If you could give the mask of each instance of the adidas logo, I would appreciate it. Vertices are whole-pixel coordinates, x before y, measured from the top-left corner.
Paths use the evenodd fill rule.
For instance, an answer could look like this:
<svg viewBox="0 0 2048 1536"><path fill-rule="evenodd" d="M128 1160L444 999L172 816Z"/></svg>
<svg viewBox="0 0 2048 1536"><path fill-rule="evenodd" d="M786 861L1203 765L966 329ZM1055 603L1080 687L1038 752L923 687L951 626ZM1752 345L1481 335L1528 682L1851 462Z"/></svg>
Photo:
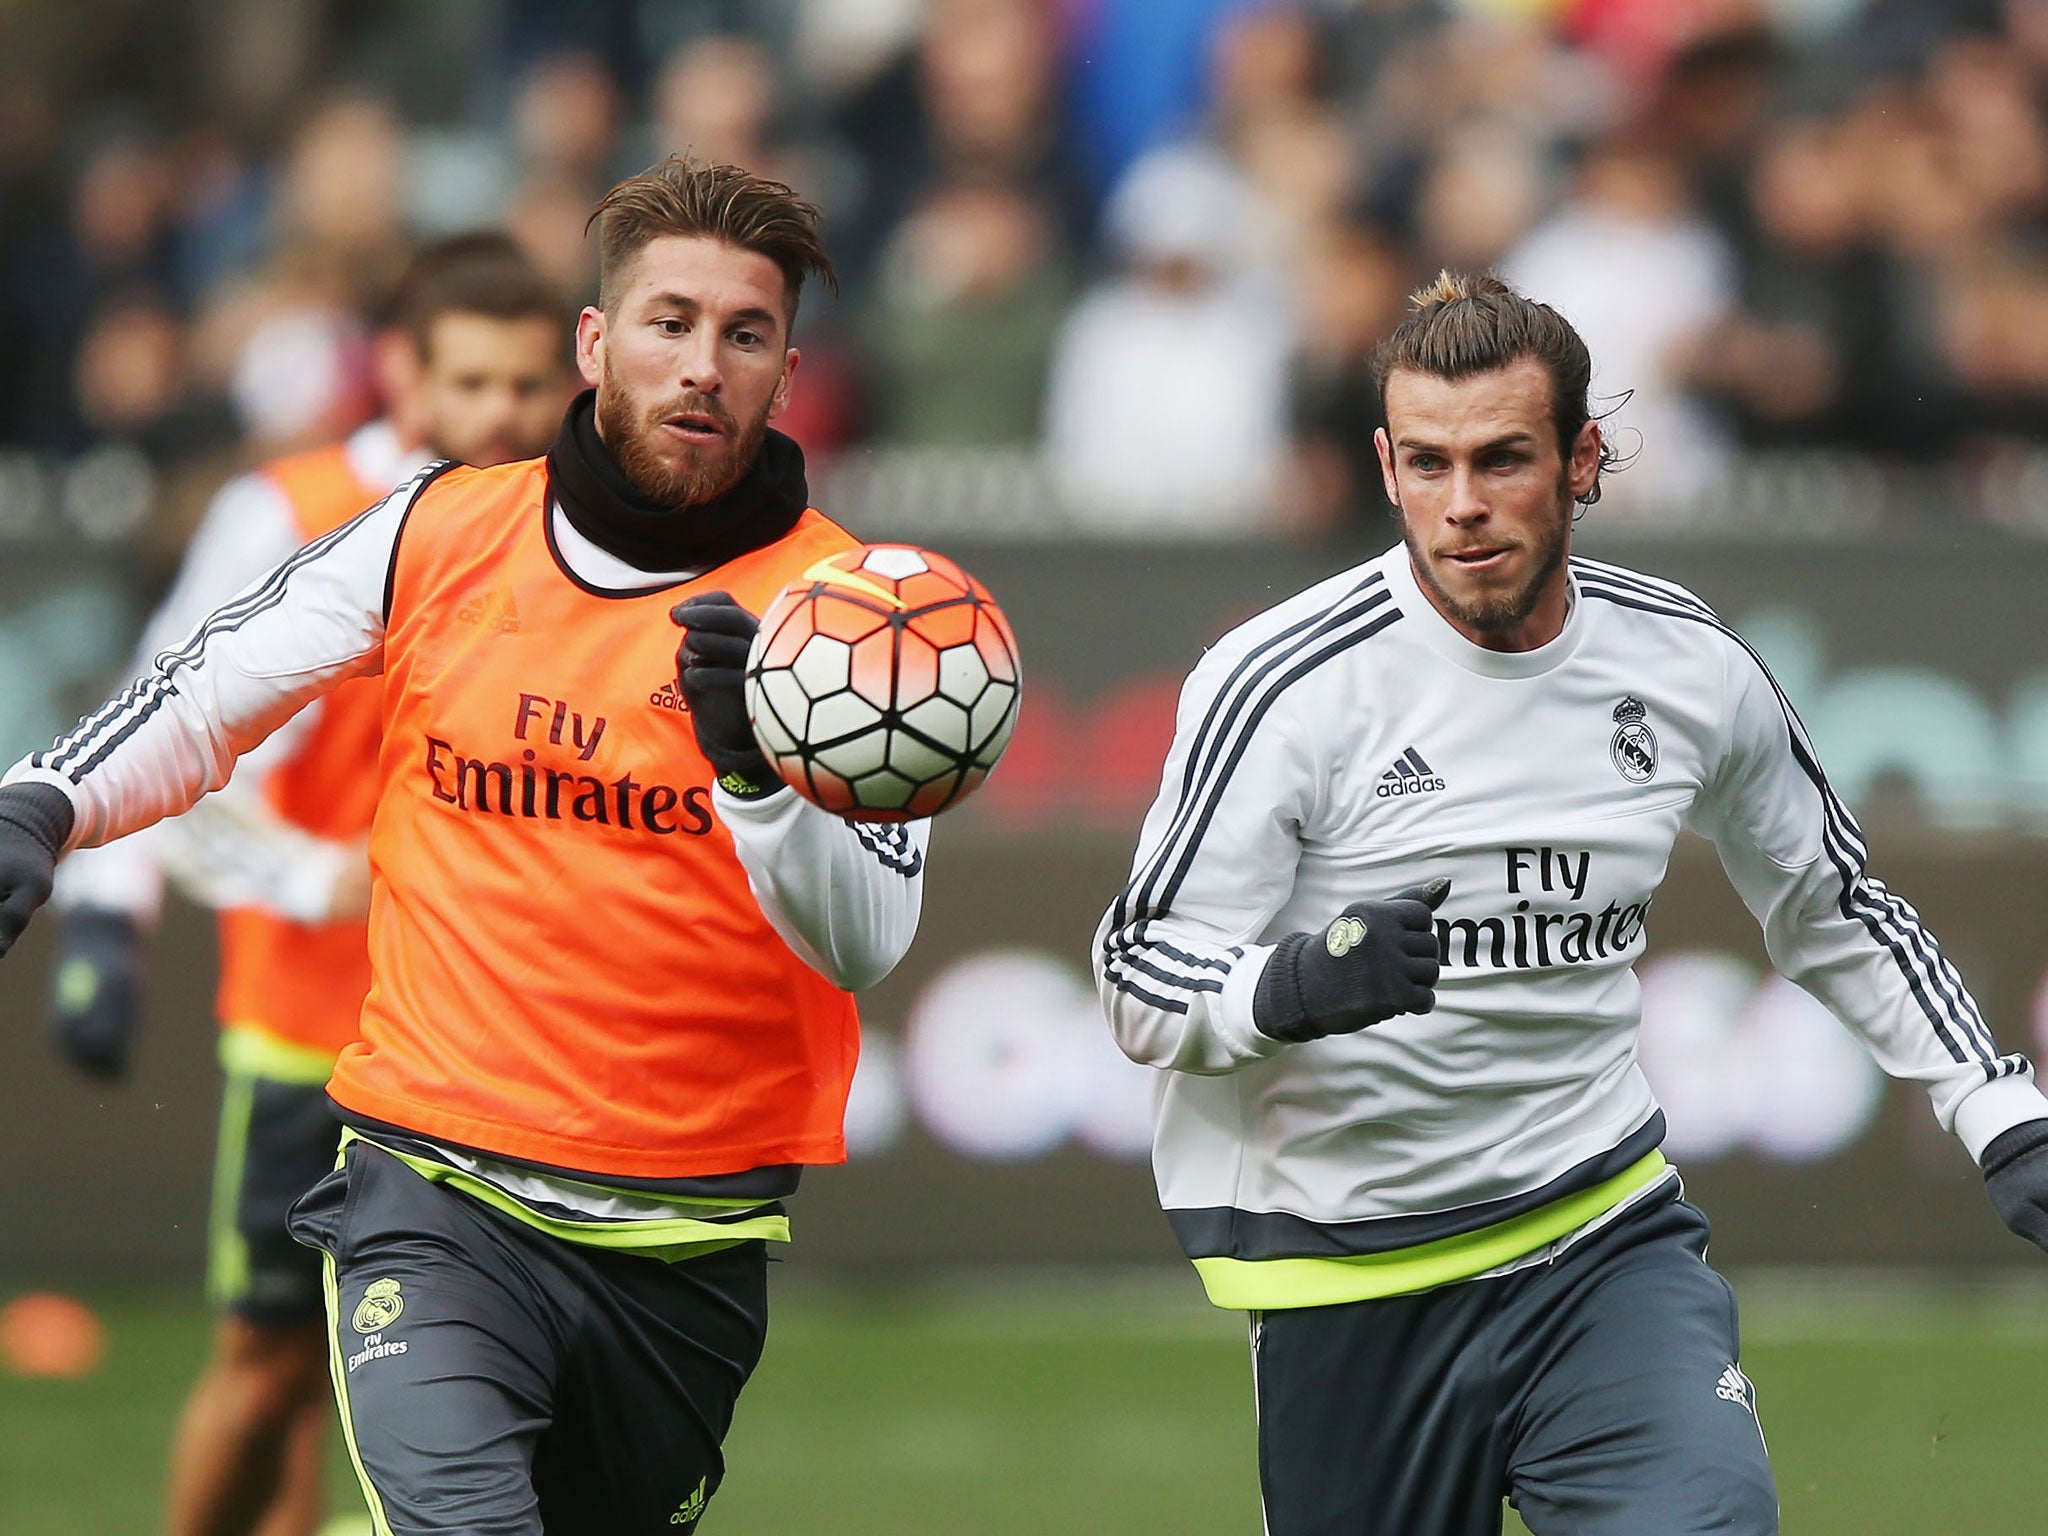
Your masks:
<svg viewBox="0 0 2048 1536"><path fill-rule="evenodd" d="M708 1476L702 1479L669 1520L670 1526L682 1526L692 1524L700 1518L708 1501Z"/></svg>
<svg viewBox="0 0 2048 1536"><path fill-rule="evenodd" d="M1446 787L1445 783L1411 745L1381 777L1375 791L1377 798L1391 798L1440 791Z"/></svg>
<svg viewBox="0 0 2048 1536"><path fill-rule="evenodd" d="M516 604L510 592L499 590L472 596L458 609L457 618L462 622L480 626L502 633L516 632L520 627Z"/></svg>
<svg viewBox="0 0 2048 1536"><path fill-rule="evenodd" d="M671 679L648 696L650 706L661 710L681 712L687 712L688 706L675 680Z"/></svg>
<svg viewBox="0 0 2048 1536"><path fill-rule="evenodd" d="M1737 1367L1731 1364L1721 1374L1715 1390L1717 1397L1743 1407L1754 1413L1753 1390L1750 1382Z"/></svg>

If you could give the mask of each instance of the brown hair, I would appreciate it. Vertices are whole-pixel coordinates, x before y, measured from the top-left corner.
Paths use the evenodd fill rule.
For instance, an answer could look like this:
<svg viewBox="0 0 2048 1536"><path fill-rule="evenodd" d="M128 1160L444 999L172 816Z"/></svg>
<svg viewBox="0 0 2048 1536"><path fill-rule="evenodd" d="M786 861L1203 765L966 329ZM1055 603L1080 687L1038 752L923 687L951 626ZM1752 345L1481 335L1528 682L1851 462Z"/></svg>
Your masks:
<svg viewBox="0 0 2048 1536"><path fill-rule="evenodd" d="M627 267L648 243L663 236L703 236L769 257L785 275L789 322L792 327L803 280L814 272L836 293L838 280L819 231L819 210L785 184L730 165L704 165L672 155L658 165L611 188L585 223L598 226L600 254L600 307L611 314L619 297L618 285Z"/></svg>
<svg viewBox="0 0 2048 1536"><path fill-rule="evenodd" d="M445 314L459 312L508 321L543 317L559 328L566 349L571 317L562 297L514 239L496 230L479 230L448 236L417 251L393 288L381 317L385 325L404 331L423 360L427 357L433 323Z"/></svg>
<svg viewBox="0 0 2048 1536"><path fill-rule="evenodd" d="M1552 383L1552 413L1561 454L1567 458L1589 418L1589 389L1592 365L1588 347L1570 323L1552 307L1527 299L1493 274L1466 274L1443 269L1435 280L1410 296L1412 311L1377 347L1371 360L1383 420L1387 381L1395 371L1409 370L1452 381L1502 368L1524 357L1542 363ZM1615 463L1612 448L1602 441L1600 469L1603 473ZM1599 475L1581 501L1589 506L1600 497Z"/></svg>

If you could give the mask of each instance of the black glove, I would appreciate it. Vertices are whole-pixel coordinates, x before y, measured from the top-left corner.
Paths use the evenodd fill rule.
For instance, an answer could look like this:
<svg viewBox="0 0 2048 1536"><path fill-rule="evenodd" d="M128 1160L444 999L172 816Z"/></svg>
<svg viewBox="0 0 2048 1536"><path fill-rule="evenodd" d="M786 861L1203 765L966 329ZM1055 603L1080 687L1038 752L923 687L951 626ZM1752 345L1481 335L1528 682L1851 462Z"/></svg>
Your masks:
<svg viewBox="0 0 2048 1536"><path fill-rule="evenodd" d="M2009 1128L1996 1137L1986 1148L1980 1160L1989 1196L2009 1230L2048 1251L2048 1118L2037 1118Z"/></svg>
<svg viewBox="0 0 2048 1536"><path fill-rule="evenodd" d="M68 796L52 785L27 783L0 787L0 957L5 955L35 912L50 896L58 854L72 829L75 814Z"/></svg>
<svg viewBox="0 0 2048 1536"><path fill-rule="evenodd" d="M784 784L759 748L745 706L743 686L745 660L760 621L725 592L711 592L694 597L672 608L671 619L688 630L677 654L678 684L689 710L700 749L719 775L718 786L741 798L756 798L781 789Z"/></svg>
<svg viewBox="0 0 2048 1536"><path fill-rule="evenodd" d="M141 928L131 916L107 908L83 907L64 913L59 950L52 976L47 1025L58 1053L89 1077L113 1082L125 1076L138 1017L143 969Z"/></svg>
<svg viewBox="0 0 2048 1536"><path fill-rule="evenodd" d="M1368 1028L1399 1015L1427 1013L1434 1007L1440 955L1432 915L1449 891L1449 878L1440 878L1387 899L1353 902L1322 931L1292 933L1278 943L1254 991L1253 1016L1257 1028L1269 1037L1297 1043Z"/></svg>

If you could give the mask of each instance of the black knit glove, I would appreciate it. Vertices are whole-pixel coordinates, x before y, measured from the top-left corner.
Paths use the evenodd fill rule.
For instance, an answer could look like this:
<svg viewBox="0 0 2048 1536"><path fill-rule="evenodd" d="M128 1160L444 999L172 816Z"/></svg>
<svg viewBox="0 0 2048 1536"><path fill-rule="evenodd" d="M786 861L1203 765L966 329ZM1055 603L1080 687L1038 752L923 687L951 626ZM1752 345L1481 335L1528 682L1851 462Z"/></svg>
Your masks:
<svg viewBox="0 0 2048 1536"><path fill-rule="evenodd" d="M33 914L50 896L58 855L73 826L75 814L68 796L50 784L25 783L0 787L0 957L6 954Z"/></svg>
<svg viewBox="0 0 2048 1536"><path fill-rule="evenodd" d="M743 686L745 660L760 621L725 592L711 592L694 597L672 608L671 619L687 631L677 655L678 683L692 720L699 746L717 773L719 787L740 798L757 798L783 788L783 783L759 748L745 706Z"/></svg>
<svg viewBox="0 0 2048 1536"><path fill-rule="evenodd" d="M2001 1133L1987 1146L1980 1160L1989 1196L2009 1230L2048 1251L2048 1118L2039 1118L2018 1124Z"/></svg>
<svg viewBox="0 0 2048 1536"><path fill-rule="evenodd" d="M1385 899L1354 902L1321 931L1292 933L1279 942L1258 982L1253 999L1253 1022L1268 1037L1297 1043L1362 1030L1400 1015L1426 1013L1434 1007L1440 955L1432 914L1448 892L1450 880L1443 877Z"/></svg>
<svg viewBox="0 0 2048 1536"><path fill-rule="evenodd" d="M140 926L130 915L107 908L81 907L63 913L59 951L52 971L47 1026L57 1052L88 1077L111 1082L125 1077L138 1018L143 971L143 934Z"/></svg>

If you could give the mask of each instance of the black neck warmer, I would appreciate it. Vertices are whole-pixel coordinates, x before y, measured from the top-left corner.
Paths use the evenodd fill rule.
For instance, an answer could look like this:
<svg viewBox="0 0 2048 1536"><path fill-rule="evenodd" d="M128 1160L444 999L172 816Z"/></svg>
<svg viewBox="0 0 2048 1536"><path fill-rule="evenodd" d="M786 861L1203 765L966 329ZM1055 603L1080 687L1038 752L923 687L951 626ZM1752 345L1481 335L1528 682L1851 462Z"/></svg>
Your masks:
<svg viewBox="0 0 2048 1536"><path fill-rule="evenodd" d="M757 460L735 486L710 501L678 509L658 505L634 487L598 435L595 420L595 390L585 390L571 404L546 461L551 491L572 526L599 548L643 571L707 570L781 538L793 528L809 502L803 455L795 441L772 429L766 431Z"/></svg>

